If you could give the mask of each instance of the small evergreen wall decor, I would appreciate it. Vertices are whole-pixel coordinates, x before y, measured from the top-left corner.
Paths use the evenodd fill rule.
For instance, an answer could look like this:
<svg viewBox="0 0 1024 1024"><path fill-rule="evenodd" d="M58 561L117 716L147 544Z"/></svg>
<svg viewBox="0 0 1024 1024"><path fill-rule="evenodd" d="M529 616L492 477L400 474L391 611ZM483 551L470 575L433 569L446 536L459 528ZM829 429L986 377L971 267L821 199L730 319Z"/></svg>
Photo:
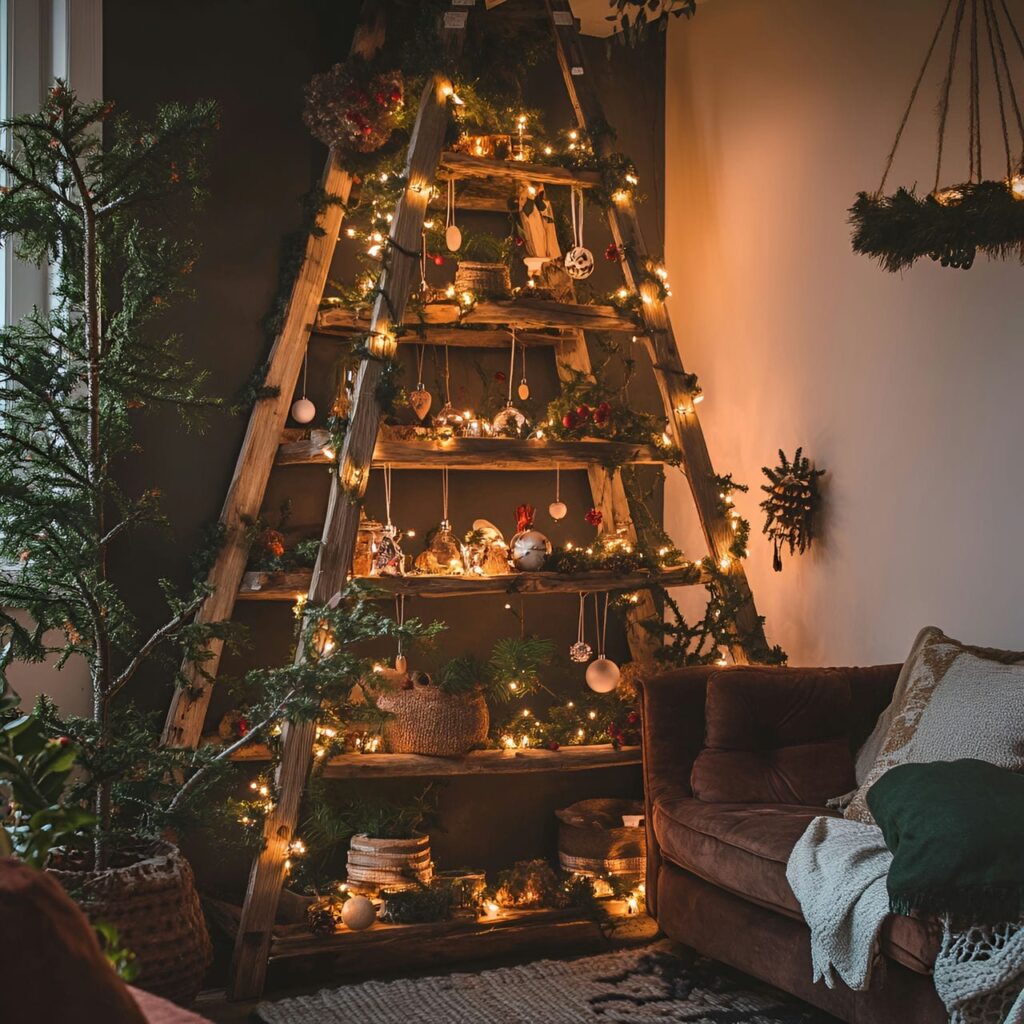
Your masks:
<svg viewBox="0 0 1024 1024"><path fill-rule="evenodd" d="M876 192L861 192L850 211L853 250L876 259L889 272L901 271L925 255L948 267L970 269L979 250L992 258L1024 257L1024 100L1011 75L1010 58L1024 57L1024 41L1004 0L945 0L943 11L912 90ZM925 195L918 195L912 186L885 195L885 185L927 69L935 56L945 66L937 95L938 128L933 188ZM967 101L968 178L958 184L943 185L943 163L951 96L959 93L958 80L964 82ZM994 180L983 175L982 122L995 123L996 113L983 109L983 95L986 107L996 107L1001 133L994 142L1004 176Z"/></svg>
<svg viewBox="0 0 1024 1024"><path fill-rule="evenodd" d="M766 516L763 532L773 541L773 569L777 572L782 570L781 549L787 544L791 555L798 551L802 554L810 546L815 534L816 519L821 503L817 480L826 471L813 468L801 449L797 448L792 461L788 460L783 450L778 450L779 465L774 468L763 467L763 472L770 482L760 488L769 495L760 505Z"/></svg>

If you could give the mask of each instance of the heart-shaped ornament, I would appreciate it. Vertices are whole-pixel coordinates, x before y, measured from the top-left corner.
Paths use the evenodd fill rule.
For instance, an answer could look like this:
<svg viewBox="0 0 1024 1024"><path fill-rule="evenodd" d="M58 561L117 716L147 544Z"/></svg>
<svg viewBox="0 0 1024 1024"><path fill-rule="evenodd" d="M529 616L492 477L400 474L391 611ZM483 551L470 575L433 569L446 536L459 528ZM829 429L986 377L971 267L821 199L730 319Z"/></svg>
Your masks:
<svg viewBox="0 0 1024 1024"><path fill-rule="evenodd" d="M409 394L409 404L420 421L424 420L430 409L432 402L432 397L429 391L424 388L420 385Z"/></svg>
<svg viewBox="0 0 1024 1024"><path fill-rule="evenodd" d="M461 230L453 224L447 227L445 234L445 241L448 249L453 252L457 251L460 247L462 243L462 235Z"/></svg>

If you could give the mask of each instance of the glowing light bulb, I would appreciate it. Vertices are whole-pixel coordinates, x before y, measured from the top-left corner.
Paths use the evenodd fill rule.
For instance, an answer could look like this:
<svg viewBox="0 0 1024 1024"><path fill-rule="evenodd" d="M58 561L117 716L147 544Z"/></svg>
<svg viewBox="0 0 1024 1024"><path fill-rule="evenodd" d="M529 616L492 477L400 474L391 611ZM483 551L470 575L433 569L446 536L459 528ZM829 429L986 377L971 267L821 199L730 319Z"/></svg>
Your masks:
<svg viewBox="0 0 1024 1024"><path fill-rule="evenodd" d="M346 229L346 233L347 237L352 238L356 237L356 230L350 227Z"/></svg>

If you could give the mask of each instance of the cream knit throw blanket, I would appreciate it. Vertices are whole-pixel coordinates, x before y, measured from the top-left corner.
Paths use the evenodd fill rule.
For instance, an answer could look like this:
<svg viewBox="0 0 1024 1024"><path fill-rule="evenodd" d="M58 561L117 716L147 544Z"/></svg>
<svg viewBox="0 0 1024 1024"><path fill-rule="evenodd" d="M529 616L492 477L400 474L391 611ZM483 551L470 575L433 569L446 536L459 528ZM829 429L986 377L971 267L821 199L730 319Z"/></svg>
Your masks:
<svg viewBox="0 0 1024 1024"><path fill-rule="evenodd" d="M811 931L813 979L834 988L837 976L852 990L867 989L876 958L878 933L889 911L886 878L892 857L878 828L851 820L825 816L814 818L792 851L787 866L787 877ZM1007 924L994 928L977 927L953 932L946 921L943 940L934 968L935 987L950 1015L950 1024L1024 1024L1024 923Z"/></svg>

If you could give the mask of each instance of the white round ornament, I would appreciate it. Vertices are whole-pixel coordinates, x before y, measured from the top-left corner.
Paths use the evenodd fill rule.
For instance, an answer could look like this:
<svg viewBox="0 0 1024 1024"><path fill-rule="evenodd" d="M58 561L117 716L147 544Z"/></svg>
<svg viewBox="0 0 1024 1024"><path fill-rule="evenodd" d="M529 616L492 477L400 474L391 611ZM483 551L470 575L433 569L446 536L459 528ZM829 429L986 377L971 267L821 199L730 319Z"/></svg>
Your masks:
<svg viewBox="0 0 1024 1024"><path fill-rule="evenodd" d="M566 254L564 261L565 270L569 277L575 279L584 279L590 276L593 272L595 264L594 257L591 251L582 245L578 245L571 248Z"/></svg>
<svg viewBox="0 0 1024 1024"><path fill-rule="evenodd" d="M559 500L550 504L548 510L550 516L553 520L558 521L562 520L567 514L567 505L563 502Z"/></svg>
<svg viewBox="0 0 1024 1024"><path fill-rule="evenodd" d="M525 572L539 571L542 567L547 556L551 550L551 544L547 537L539 531L532 529L527 529L515 535L511 540L510 548L513 564L517 570Z"/></svg>
<svg viewBox="0 0 1024 1024"><path fill-rule="evenodd" d="M373 925L377 918L377 910L371 900L364 896L356 895L347 899L343 905L341 914L343 923L350 929L354 931L366 930Z"/></svg>
<svg viewBox="0 0 1024 1024"><path fill-rule="evenodd" d="M304 396L294 402L291 407L290 413L293 420L298 423L303 424L311 422L314 418L316 414L316 408L313 402Z"/></svg>
<svg viewBox="0 0 1024 1024"><path fill-rule="evenodd" d="M446 228L445 239L446 245L450 252L454 252L458 250L462 243L462 235L461 231L454 223Z"/></svg>
<svg viewBox="0 0 1024 1024"><path fill-rule="evenodd" d="M586 681L589 688L596 693L610 693L618 686L620 675L619 667L612 661L602 656L590 663L586 671Z"/></svg>

